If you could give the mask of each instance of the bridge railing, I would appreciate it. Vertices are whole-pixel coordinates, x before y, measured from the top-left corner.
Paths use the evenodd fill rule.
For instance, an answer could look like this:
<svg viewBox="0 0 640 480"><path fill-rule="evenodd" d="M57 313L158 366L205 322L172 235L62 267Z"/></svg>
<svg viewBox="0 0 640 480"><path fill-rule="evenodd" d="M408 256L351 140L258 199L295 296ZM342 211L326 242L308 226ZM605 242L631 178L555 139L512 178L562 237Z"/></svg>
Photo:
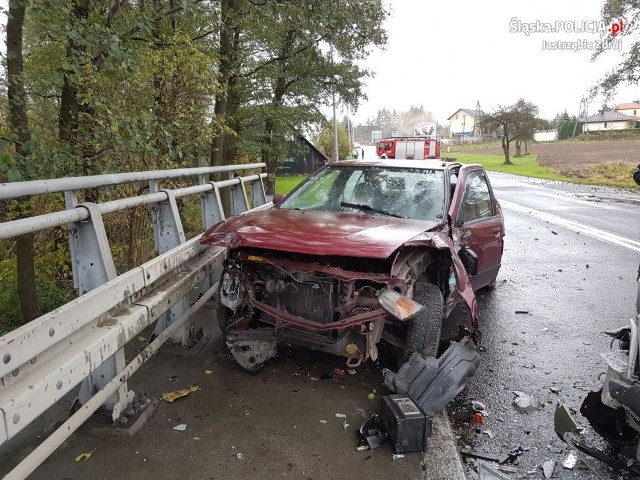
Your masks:
<svg viewBox="0 0 640 480"><path fill-rule="evenodd" d="M265 169L264 163L230 166L129 173L0 184L0 200L64 192L67 208L61 211L0 223L0 240L68 224L74 284L80 294L78 298L0 337L0 445L13 437L80 383L76 413L4 478L24 478L102 404L110 410L115 421L135 396L127 387L127 379L168 338L187 344L190 340L189 319L216 291L225 249L200 245L198 236L186 241L177 198L193 195L200 195L203 230L225 218L221 192L230 194L230 211L233 215L268 206L263 184L264 172L236 176L241 172ZM108 214L142 205L149 205L157 257L121 275L117 275L103 219ZM78 191L133 182L149 182L149 193L100 203L78 203ZM127 365L123 347L156 321L151 343ZM194 185L171 189L160 188L163 181L189 177L197 179ZM229 179L210 182L207 176L227 172ZM193 305L189 305L194 292L201 294Z"/></svg>

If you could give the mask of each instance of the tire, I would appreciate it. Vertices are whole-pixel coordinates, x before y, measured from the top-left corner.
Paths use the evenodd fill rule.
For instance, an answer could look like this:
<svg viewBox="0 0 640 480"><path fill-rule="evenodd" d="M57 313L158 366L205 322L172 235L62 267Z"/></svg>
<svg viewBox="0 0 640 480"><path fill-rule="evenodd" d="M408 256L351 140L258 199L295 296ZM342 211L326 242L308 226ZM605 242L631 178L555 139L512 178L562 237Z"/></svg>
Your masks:
<svg viewBox="0 0 640 480"><path fill-rule="evenodd" d="M415 284L413 300L421 304L425 307L420 313L410 321L408 328L405 347L399 359L401 364L407 361L413 352L418 352L425 356L437 356L442 326L444 307L444 303L441 291L437 286L433 284L420 282Z"/></svg>

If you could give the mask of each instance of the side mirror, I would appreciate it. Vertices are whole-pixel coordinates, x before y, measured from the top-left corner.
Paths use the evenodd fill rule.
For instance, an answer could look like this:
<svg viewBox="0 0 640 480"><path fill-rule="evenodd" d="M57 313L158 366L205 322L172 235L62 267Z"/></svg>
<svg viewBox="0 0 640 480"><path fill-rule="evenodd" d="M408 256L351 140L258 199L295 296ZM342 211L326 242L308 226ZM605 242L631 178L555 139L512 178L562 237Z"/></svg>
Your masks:
<svg viewBox="0 0 640 480"><path fill-rule="evenodd" d="M278 205L282 203L285 200L286 196L286 195L279 194L275 194L273 197L272 201L274 205Z"/></svg>
<svg viewBox="0 0 640 480"><path fill-rule="evenodd" d="M476 254L469 247L464 247L457 253L464 266L466 271L469 275L474 276L477 274L478 258Z"/></svg>

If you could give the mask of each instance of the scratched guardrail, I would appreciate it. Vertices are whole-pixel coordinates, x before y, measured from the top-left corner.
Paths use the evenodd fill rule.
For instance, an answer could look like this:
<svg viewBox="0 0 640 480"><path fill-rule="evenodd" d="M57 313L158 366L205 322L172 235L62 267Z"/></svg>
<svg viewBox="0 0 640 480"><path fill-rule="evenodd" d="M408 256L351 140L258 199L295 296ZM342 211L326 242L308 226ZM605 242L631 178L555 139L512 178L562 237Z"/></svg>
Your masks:
<svg viewBox="0 0 640 480"><path fill-rule="evenodd" d="M11 439L64 396L80 385L77 399L78 409L70 418L6 475L5 479L24 479L39 465L101 405L111 410L114 422L133 399L134 393L127 389L127 379L169 338L187 343L190 335L189 319L217 290L217 281L226 252L224 248L199 245L199 236L186 241L176 199L189 195L200 195L203 230L225 218L220 192L229 193L231 213L235 215L249 210L268 206L263 185L264 172L236 177L237 172L265 169L265 163L103 175L0 184L0 200L64 192L67 208L62 211L0 223L0 240L67 224L75 285L81 296L0 338L0 445ZM141 205L150 205L157 257L121 275L116 274L103 219L108 214ZM135 182L149 182L149 193L100 203L78 203L78 192L87 189ZM125 360L123 346L156 321L153 341L128 364ZM197 184L173 189L160 189L160 182L196 176ZM209 182L208 175L227 172L229 179ZM201 292L199 298L191 306L188 297L195 291ZM250 190L251 206L248 199L247 186Z"/></svg>

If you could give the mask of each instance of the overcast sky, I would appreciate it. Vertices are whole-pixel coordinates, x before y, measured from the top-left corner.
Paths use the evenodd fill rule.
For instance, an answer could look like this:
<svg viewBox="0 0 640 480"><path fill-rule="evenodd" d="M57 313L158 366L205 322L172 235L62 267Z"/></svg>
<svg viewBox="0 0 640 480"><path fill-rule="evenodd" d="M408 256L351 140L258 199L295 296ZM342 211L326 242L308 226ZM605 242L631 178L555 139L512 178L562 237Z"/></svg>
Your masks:
<svg viewBox="0 0 640 480"><path fill-rule="evenodd" d="M595 29L599 20L603 0L495 0L487 3L474 0L429 1L423 0L386 0L392 11L386 22L389 41L385 51L376 51L365 64L376 74L374 78L366 80L368 100L363 102L354 116L356 123L363 123L383 107L404 111L413 106L423 106L442 123L459 108L475 109L478 100L483 111L491 111L499 105L510 105L521 97L539 106L541 117L550 119L562 111L577 115L582 97L620 58L620 53L612 50L594 62L589 61L592 51L584 42L584 49L575 51L543 49L543 42L597 41L603 38L598 32L564 32L564 26L556 32L524 33L514 31L519 23L550 22L555 29L557 22L571 22L565 28ZM640 87L623 87L615 97L616 104L640 99ZM589 114L595 113L602 105L602 100L598 99L589 105ZM628 47L629 40L617 38L617 49Z"/></svg>

